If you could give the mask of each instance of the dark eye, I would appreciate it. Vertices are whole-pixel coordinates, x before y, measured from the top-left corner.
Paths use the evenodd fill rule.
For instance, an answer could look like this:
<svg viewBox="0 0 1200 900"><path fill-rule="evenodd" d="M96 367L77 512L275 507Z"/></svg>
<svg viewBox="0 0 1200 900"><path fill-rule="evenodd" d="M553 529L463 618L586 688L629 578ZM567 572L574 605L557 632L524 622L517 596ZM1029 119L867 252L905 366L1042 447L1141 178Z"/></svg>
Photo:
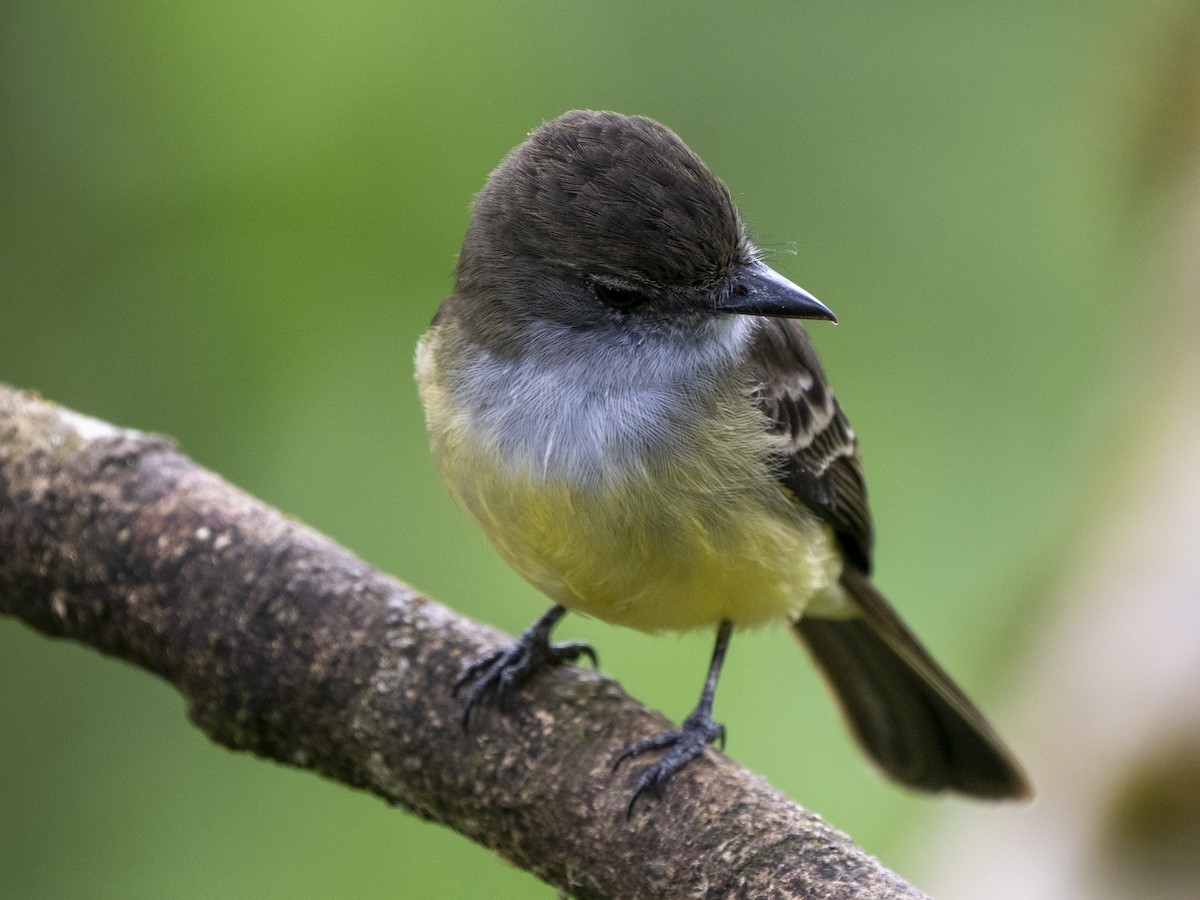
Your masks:
<svg viewBox="0 0 1200 900"><path fill-rule="evenodd" d="M611 308L618 310L628 310L642 303L644 298L638 291L617 287L607 284L596 282L593 286L594 292L599 300Z"/></svg>

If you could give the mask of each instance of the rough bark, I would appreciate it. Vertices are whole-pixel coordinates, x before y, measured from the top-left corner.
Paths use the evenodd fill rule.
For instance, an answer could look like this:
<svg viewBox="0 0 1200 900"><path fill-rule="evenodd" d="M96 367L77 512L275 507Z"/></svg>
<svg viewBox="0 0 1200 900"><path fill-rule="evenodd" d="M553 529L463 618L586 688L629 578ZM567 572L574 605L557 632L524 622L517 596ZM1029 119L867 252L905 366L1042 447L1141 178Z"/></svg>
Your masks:
<svg viewBox="0 0 1200 900"><path fill-rule="evenodd" d="M630 738L665 728L665 719L630 699L613 680L587 668L563 667L533 679L507 714L481 709L465 734L461 705L449 688L464 662L502 643L503 636L455 614L362 562L345 549L238 490L183 456L167 438L111 427L0 384L0 610L51 636L72 639L155 672L183 693L192 722L218 743L321 773L456 830L575 897L697 897L909 898L922 896L840 833L713 749L674 779L664 800L641 805L630 820L625 815L636 764L614 772L611 761Z"/></svg>

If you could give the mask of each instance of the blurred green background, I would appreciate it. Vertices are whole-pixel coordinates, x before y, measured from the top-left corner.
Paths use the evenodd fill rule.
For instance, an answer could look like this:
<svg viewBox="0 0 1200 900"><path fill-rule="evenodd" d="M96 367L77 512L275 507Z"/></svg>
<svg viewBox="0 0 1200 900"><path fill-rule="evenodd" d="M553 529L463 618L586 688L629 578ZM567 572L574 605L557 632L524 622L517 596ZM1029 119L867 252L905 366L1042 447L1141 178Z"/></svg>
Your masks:
<svg viewBox="0 0 1200 900"><path fill-rule="evenodd" d="M940 658L1005 726L1005 700L1027 639L1047 611L1038 601L1071 547L1071 529L1104 502L1089 492L1115 451L1109 420L1145 342L1153 297L1131 304L1147 218L1133 210L1147 172L1133 160L1147 125L1139 98L1160 67L1154 36L1178 3L1069 2L868 4L775 2L688 6L655 2L561 3L5 2L0 10L0 379L120 425L172 434L194 459L457 609L515 633L546 603L506 568L447 498L430 462L410 366L415 342L446 293L472 197L499 159L541 121L578 106L652 115L675 129L728 184L773 265L829 303L843 324L811 327L831 378L863 442L878 531L878 581ZM300 897L553 897L552 890L457 836L325 781L213 746L186 723L180 698L150 675L0 620L0 895L17 898ZM914 837L946 802L916 798L881 781L856 752L807 661L782 629L735 639L715 712L729 727L728 753L843 829L903 874ZM647 637L572 617L558 633L592 641L627 690L678 720L694 704L709 656L709 635Z"/></svg>

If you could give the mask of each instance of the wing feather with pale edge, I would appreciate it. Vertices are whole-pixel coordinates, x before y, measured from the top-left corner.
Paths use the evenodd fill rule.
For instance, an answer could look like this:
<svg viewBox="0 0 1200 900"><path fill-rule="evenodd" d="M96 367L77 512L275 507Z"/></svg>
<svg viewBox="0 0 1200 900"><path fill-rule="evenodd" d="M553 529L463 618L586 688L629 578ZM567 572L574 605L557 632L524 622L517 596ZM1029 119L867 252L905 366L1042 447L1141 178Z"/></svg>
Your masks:
<svg viewBox="0 0 1200 900"><path fill-rule="evenodd" d="M826 382L806 332L795 321L774 319L761 322L752 351L757 400L776 432L787 440L787 452L781 455L778 477L782 487L833 527L848 564L840 579L861 614L851 619L802 617L792 627L825 675L863 748L891 777L926 790L954 789L969 795L994 798L1030 796L1031 788L1018 763L982 715L922 646L870 582L872 531L856 438Z"/></svg>
<svg viewBox="0 0 1200 900"><path fill-rule="evenodd" d="M865 573L870 573L873 531L856 437L827 383L809 337L799 323L784 319L761 320L751 351L752 375L758 383L754 396L776 433L788 440L789 453L779 457L778 481L799 501L832 526L848 561Z"/></svg>

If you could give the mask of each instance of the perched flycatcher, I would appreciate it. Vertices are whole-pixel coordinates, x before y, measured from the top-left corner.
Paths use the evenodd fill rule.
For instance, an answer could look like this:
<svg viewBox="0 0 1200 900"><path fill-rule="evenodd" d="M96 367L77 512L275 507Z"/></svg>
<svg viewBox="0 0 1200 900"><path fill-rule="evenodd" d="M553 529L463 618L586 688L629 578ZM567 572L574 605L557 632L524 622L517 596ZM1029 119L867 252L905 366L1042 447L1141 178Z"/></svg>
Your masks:
<svg viewBox="0 0 1200 900"><path fill-rule="evenodd" d="M650 119L575 110L537 129L500 164L477 197L456 270L456 285L417 348L417 374L434 457L449 490L513 568L556 603L511 646L470 665L461 676L466 716L489 693L501 704L539 667L592 654L586 644L550 644L550 630L568 609L647 632L715 627L716 645L700 701L678 730L636 741L617 760L663 751L639 776L629 809L643 792L659 794L670 777L725 731L711 716L717 678L734 627L787 622L825 675L862 747L887 775L916 788L998 798L1026 796L1030 790L1018 763L974 705L929 655L871 582L872 527L856 438L830 388L800 319L837 320L821 302L761 262L726 188L673 132Z"/></svg>

